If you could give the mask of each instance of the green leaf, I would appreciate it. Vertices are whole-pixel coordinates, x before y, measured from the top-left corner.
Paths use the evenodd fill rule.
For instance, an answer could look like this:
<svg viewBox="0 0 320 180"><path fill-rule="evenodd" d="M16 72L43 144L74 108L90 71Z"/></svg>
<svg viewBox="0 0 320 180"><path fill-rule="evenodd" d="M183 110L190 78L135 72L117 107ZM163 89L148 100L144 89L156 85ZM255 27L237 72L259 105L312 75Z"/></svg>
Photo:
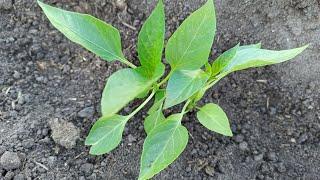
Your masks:
<svg viewBox="0 0 320 180"><path fill-rule="evenodd" d="M169 40L166 47L165 55L167 60L171 66L172 70L181 69L186 69L193 70L198 69L203 66L208 59L211 49L216 29L216 20L214 7L213 0L209 0L206 4L196 11L189 16L181 25L172 36Z"/></svg>
<svg viewBox="0 0 320 180"><path fill-rule="evenodd" d="M236 46L228 50L222 54L213 62L212 67L212 76L215 76L221 72L229 63L236 54L239 48L239 45L241 44L237 44Z"/></svg>
<svg viewBox="0 0 320 180"><path fill-rule="evenodd" d="M154 82L156 82L162 75L164 71L164 65L160 64L151 78L147 74L146 76L146 71L144 67L139 67L135 69L128 68L126 69L122 69L118 71L111 75L105 87L102 95L101 106L101 111L104 116L111 116L118 112L122 108L136 97L142 93L150 89Z"/></svg>
<svg viewBox="0 0 320 180"><path fill-rule="evenodd" d="M225 113L218 105L211 103L209 104L207 104L201 108L200 107L200 111L197 112L197 117L201 124L210 130L226 136L232 136L232 131L231 131L228 119Z"/></svg>
<svg viewBox="0 0 320 180"><path fill-rule="evenodd" d="M163 89L161 89L157 91L155 95L155 99L153 104L151 108L149 109L148 113L149 115L158 110L162 105L165 98L165 90Z"/></svg>
<svg viewBox="0 0 320 180"><path fill-rule="evenodd" d="M141 160L140 172L139 179L142 180L149 179L151 178L169 165L182 153L186 146L188 142L188 132L186 128L181 125L181 121L182 115L180 114L176 114L171 116L161 124L155 127L148 135L145 141L143 146L143 150Z"/></svg>
<svg viewBox="0 0 320 180"><path fill-rule="evenodd" d="M101 155L109 152L117 147L120 143L122 138L122 134L124 130L125 125L129 118L127 116L113 115L115 116L107 117L103 117L101 118L95 123L85 141L85 144L91 146L90 150L90 154L97 155Z"/></svg>
<svg viewBox="0 0 320 180"><path fill-rule="evenodd" d="M163 114L162 110L162 106L160 106L157 110L152 112L151 114L147 116L144 122L144 128L147 134L149 134L151 131L152 130L158 125L165 120L165 116ZM162 103L163 105L163 102Z"/></svg>
<svg viewBox="0 0 320 180"><path fill-rule="evenodd" d="M220 73L224 76L232 72L245 69L252 67L257 67L274 64L280 63L289 60L293 58L302 52L308 46L304 46L299 48L287 50L277 51L261 49L261 44L260 43L256 44L243 46L238 45L225 52L221 55L213 62L212 66L213 70L212 77L213 77Z"/></svg>
<svg viewBox="0 0 320 180"><path fill-rule="evenodd" d="M150 90L149 89L145 91L136 96L136 98L141 99L145 99L143 98L147 97L150 92Z"/></svg>
<svg viewBox="0 0 320 180"><path fill-rule="evenodd" d="M156 7L144 24L139 34L138 39L137 50L138 48L138 54L140 61L142 65L143 66L147 67L147 70L152 71L153 71L158 64L161 63L163 47L164 47L165 25L165 21L164 6L162 0L159 0L159 1Z"/></svg>
<svg viewBox="0 0 320 180"><path fill-rule="evenodd" d="M166 95L165 108L168 108L180 103L186 100L194 94L203 87L206 83L209 77L209 75L201 70L178 70L173 73L169 80L168 85L166 91Z"/></svg>
<svg viewBox="0 0 320 180"><path fill-rule="evenodd" d="M307 46L303 46L303 47L287 50L278 51L261 49L255 48L250 48L242 49L238 50L236 54L229 63L223 70L223 71L227 72L231 72L246 69L252 67L259 67L267 65L275 64L283 62L291 59L295 57L307 48Z"/></svg>
<svg viewBox="0 0 320 180"><path fill-rule="evenodd" d="M120 35L118 30L112 26L90 15L67 11L57 8L48 5L38 0L38 3L54 27L56 28L72 41L81 45L90 51L96 54L105 60L110 61L119 60L127 64L127 61L122 52Z"/></svg>
<svg viewBox="0 0 320 180"><path fill-rule="evenodd" d="M144 122L144 128L147 134L149 134L149 131L150 133L152 129L165 120L165 118L162 111L162 108L165 97L165 90L160 89L157 93L156 93L154 102L151 108L149 109L148 114Z"/></svg>

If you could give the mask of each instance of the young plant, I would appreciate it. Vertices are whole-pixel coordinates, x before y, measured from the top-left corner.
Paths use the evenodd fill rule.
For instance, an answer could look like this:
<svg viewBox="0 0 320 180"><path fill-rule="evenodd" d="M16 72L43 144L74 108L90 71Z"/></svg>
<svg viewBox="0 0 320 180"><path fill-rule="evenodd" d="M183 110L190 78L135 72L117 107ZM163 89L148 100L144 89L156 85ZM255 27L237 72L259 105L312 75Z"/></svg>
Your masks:
<svg viewBox="0 0 320 180"><path fill-rule="evenodd" d="M232 136L227 116L217 104L210 103L198 108L197 102L202 98L206 91L227 75L235 71L279 63L292 59L303 51L307 46L289 50L275 51L262 49L260 44L244 46L237 45L219 56L211 65L208 60L216 31L216 20L213 0L209 0L199 9L189 16L169 39L165 49L165 59L171 65L171 70L166 77L159 81L165 71L165 67L162 61L162 53L164 48L165 24L164 3L160 0L154 10L144 24L139 34L137 48L140 64L139 68L126 59L122 52L120 35L118 30L110 25L92 16L63 10L47 5L40 1L38 3L52 24L68 38L84 47L107 61L119 60L131 68L121 69L110 76L102 94L101 107L102 116L93 126L85 142L90 147L90 154L97 155L108 153L117 147L121 141L124 128L127 122L155 96L153 106L148 110L144 125L147 137L144 143L142 152L139 179L149 179L170 165L184 150L188 142L188 132L181 122L185 114L193 109L198 109L197 116L200 123L210 130L226 136ZM142 104L128 115L122 115L116 114L125 106L134 99L148 96ZM170 108L184 102L185 103L180 113L165 117L163 113L164 109Z"/></svg>

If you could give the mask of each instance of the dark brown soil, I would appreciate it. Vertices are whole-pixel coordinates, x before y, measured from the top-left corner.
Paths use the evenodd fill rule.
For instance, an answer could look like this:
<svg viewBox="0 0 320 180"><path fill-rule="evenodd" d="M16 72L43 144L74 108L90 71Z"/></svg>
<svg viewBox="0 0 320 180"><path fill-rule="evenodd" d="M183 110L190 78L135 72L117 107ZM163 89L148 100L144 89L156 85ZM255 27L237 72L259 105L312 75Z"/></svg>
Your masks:
<svg viewBox="0 0 320 180"><path fill-rule="evenodd" d="M158 175L155 179L219 179L223 180L244 179L302 179L313 180L320 179L320 47L320 0L216 0L218 29L212 55L214 57L238 43L247 44L262 42L264 48L275 49L287 49L310 43L309 49L293 61L278 65L234 73L221 81L216 87L208 92L202 102L217 102L224 108L229 116L235 137L230 138L221 136L207 130L197 122L194 113L189 113L183 121L192 136L185 151L175 163ZM88 147L84 147L84 140L90 128L99 115L99 103L105 80L112 73L125 66L115 63L107 63L65 38L49 24L47 19L33 0L0 0L0 158L2 154L0 169L0 179L122 179L136 179L139 172L139 160L145 135L142 124L146 110L142 112L130 121L126 128L121 145L110 154L96 157L88 154ZM120 29L126 56L138 65L135 48L137 33L153 6L145 0L126 0L127 10L117 8L112 0L79 1L71 0L51 0L46 2L67 9L91 14L102 19ZM202 5L204 1L185 0L167 0L166 5L168 38L187 15ZM50 124L55 118L70 124L80 132L80 138L72 149L67 149L54 142ZM16 155L11 158L8 154Z"/></svg>

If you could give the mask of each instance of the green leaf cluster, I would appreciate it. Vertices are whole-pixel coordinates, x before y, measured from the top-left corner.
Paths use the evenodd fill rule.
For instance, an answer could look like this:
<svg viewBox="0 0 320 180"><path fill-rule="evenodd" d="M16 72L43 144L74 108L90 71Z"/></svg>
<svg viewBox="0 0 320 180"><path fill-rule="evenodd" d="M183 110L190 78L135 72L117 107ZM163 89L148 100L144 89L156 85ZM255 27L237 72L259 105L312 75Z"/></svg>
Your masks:
<svg viewBox="0 0 320 180"><path fill-rule="evenodd" d="M121 69L110 76L102 93L101 106L102 117L96 121L86 139L85 144L91 146L89 154L98 155L108 153L114 149L120 144L126 123L136 114L154 97L154 101L144 121L144 126L147 136L143 146L139 178L142 180L151 178L171 164L184 150L188 142L188 130L183 126L182 121L184 115L193 109L197 109L197 118L202 125L212 131L227 136L232 136L229 122L226 114L219 105L211 103L198 107L198 102L204 95L206 91L229 73L249 68L275 64L290 60L302 52L308 46L287 50L277 51L261 49L261 44L243 46L237 45L219 56L214 62L210 63L209 58L216 30L216 20L214 4L213 0L208 0L204 5L189 16L185 20L169 39L165 46L165 15L163 1L159 0L155 8L142 27L138 37L137 49L140 66L136 66L125 58L122 52L120 33L116 28L92 16L63 10L48 5L40 1L38 3L52 24L56 28L72 41L82 46L107 61L113 61L117 60L126 64L129 68ZM146 100L128 115L119 115L119 111L136 98L143 98L147 96ZM185 103L180 113L174 114L166 117L162 111L184 102ZM171 68L166 77L162 78L165 71L165 66L162 61L162 55L165 47L165 58Z"/></svg>

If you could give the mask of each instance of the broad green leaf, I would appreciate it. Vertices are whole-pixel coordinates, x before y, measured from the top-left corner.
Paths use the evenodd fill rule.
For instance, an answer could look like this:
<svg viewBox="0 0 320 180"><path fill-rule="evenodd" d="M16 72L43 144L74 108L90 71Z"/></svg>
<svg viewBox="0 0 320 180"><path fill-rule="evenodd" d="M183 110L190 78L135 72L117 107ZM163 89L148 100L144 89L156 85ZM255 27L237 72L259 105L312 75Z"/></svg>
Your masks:
<svg viewBox="0 0 320 180"><path fill-rule="evenodd" d="M54 27L56 28L72 41L81 45L90 51L96 54L105 60L110 61L119 60L123 62L127 62L122 52L120 35L118 30L112 26L90 15L67 11L57 8L48 5L38 0L38 3Z"/></svg>
<svg viewBox="0 0 320 180"><path fill-rule="evenodd" d="M237 44L236 46L228 50L222 54L213 62L212 67L212 76L215 76L221 72L229 63L236 54L237 50L238 52L239 46L241 44Z"/></svg>
<svg viewBox="0 0 320 180"><path fill-rule="evenodd" d="M164 6L162 0L159 0L159 1L156 7L144 24L139 34L138 39L137 50L138 48L138 55L142 66L146 67L148 71L153 71L158 64L161 63L163 47L164 47L165 25L165 21Z"/></svg>
<svg viewBox="0 0 320 180"><path fill-rule="evenodd" d="M165 98L165 91L164 89L160 89L160 91L159 89L155 95L155 99L153 104L149 110L148 109L148 113L149 115L155 111L157 111L162 105Z"/></svg>
<svg viewBox="0 0 320 180"><path fill-rule="evenodd" d="M232 131L231 131L228 119L225 113L218 105L211 103L209 104L207 104L201 108L200 107L200 111L197 112L197 117L201 124L210 130L226 136L232 136Z"/></svg>
<svg viewBox="0 0 320 180"><path fill-rule="evenodd" d="M164 65L161 64L156 70L152 77L150 77L145 74L146 72L144 67L139 67L135 69L128 68L126 69L122 69L116 72L110 76L105 87L102 95L101 106L101 111L104 116L111 116L118 112L122 108L136 97L150 88L153 84L155 82L161 77L164 71Z"/></svg>
<svg viewBox="0 0 320 180"><path fill-rule="evenodd" d="M209 77L209 75L201 70L178 70L173 73L169 80L166 91L166 95L165 108L168 108L180 103L186 100L194 94L203 87L206 83Z"/></svg>
<svg viewBox="0 0 320 180"><path fill-rule="evenodd" d="M213 42L216 29L216 20L213 0L209 0L206 4L196 11L189 16L181 25L172 36L169 40L166 47L165 55L167 60L171 66L172 70L181 69L186 69L193 70L198 69L203 66L208 59L211 49Z"/></svg>
<svg viewBox="0 0 320 180"><path fill-rule="evenodd" d="M147 134L149 134L151 131L152 130L158 125L165 120L165 118L162 111L162 105L155 111L151 112L151 114L147 116L144 122L144 128ZM162 103L163 105L163 100Z"/></svg>
<svg viewBox="0 0 320 180"><path fill-rule="evenodd" d="M148 135L144 143L141 161L139 180L143 180L151 178L169 165L182 153L186 146L188 142L188 132L186 128L181 125L181 121L182 115L180 114L176 114L171 116L166 120L162 123L154 128Z"/></svg>
<svg viewBox="0 0 320 180"><path fill-rule="evenodd" d="M95 123L86 139L85 144L91 146L90 150L90 154L97 155L101 155L109 152L117 147L120 143L122 138L122 134L124 130L125 125L128 120L128 116L113 115L115 116L107 117L103 117L101 118Z"/></svg>
<svg viewBox="0 0 320 180"><path fill-rule="evenodd" d="M236 54L229 63L229 64L222 70L226 72L231 72L246 69L252 67L259 67L267 65L275 64L283 62L291 59L295 57L307 48L307 46L303 46L303 47L287 50L277 51L254 48L251 48L241 49L236 52Z"/></svg>
<svg viewBox="0 0 320 180"><path fill-rule="evenodd" d="M261 44L260 43L256 44L243 46L238 45L225 52L221 55L213 62L212 66L213 70L212 77L213 77L220 73L224 75L224 76L234 71L246 69L252 67L257 67L274 64L283 62L289 60L293 58L302 52L307 46L299 48L288 50L277 51L261 49Z"/></svg>

